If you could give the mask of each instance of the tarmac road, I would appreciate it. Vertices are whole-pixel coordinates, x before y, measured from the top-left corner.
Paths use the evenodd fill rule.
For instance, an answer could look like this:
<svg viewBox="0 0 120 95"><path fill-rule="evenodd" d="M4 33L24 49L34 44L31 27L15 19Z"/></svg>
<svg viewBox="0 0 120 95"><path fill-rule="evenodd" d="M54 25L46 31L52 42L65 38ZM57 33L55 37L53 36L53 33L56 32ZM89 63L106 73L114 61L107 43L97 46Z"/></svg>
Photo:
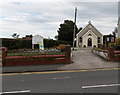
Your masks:
<svg viewBox="0 0 120 95"><path fill-rule="evenodd" d="M118 86L120 85L118 82L118 69L96 69L94 70L87 70L69 71L60 71L42 72L38 72L20 73L13 74L11 73L7 74L3 74L3 82L2 80L3 85L2 87L3 89L2 93L12 93L10 92L17 93L118 93Z"/></svg>

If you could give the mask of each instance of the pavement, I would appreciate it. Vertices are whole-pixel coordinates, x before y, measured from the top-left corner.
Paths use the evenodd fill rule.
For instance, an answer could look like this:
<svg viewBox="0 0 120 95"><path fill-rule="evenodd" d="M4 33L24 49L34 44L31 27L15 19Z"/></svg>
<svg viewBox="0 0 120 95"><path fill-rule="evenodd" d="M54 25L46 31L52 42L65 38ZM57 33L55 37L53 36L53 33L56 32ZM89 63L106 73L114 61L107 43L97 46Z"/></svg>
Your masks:
<svg viewBox="0 0 120 95"><path fill-rule="evenodd" d="M46 71L55 71L59 69L57 68L64 67L64 64L55 64L53 65L36 65L22 66L4 66L0 68L0 71L2 71L1 73L13 73L16 72L14 73L25 72L33 72ZM3 70L1 70L1 69L2 69Z"/></svg>
<svg viewBox="0 0 120 95"><path fill-rule="evenodd" d="M65 65L67 64L62 64L46 65L39 65L23 66L13 66L9 67L9 65L7 68L7 66L0 68L0 71L3 71L0 73L4 73L19 72L32 72L36 71L37 72L42 71L46 71L61 70L73 70L84 69L88 69L103 68L114 68L119 67L118 62L109 62L106 60L96 55L91 52L91 48L77 48L77 51L72 51L72 59L73 63L69 64Z"/></svg>

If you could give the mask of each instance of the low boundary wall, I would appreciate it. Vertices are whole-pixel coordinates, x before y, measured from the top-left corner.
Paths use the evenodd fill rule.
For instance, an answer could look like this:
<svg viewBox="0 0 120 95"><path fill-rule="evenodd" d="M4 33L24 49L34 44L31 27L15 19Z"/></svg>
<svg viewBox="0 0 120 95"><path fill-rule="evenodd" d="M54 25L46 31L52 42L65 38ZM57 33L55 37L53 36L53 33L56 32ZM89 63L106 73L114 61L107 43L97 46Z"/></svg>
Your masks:
<svg viewBox="0 0 120 95"><path fill-rule="evenodd" d="M106 52L96 50L92 50L92 52L108 60L108 53Z"/></svg>
<svg viewBox="0 0 120 95"><path fill-rule="evenodd" d="M92 49L92 52L106 59L107 60L113 62L111 61L116 61L120 62L120 51L116 51L112 48L109 48L108 51L105 52L105 51L100 50L96 50Z"/></svg>
<svg viewBox="0 0 120 95"><path fill-rule="evenodd" d="M65 54L63 55L48 55L34 56L13 56L9 57L4 55L0 58L2 59L2 66L18 66L33 65L37 65L52 64L67 64L71 62L71 48L68 44L65 48ZM5 52L6 51L2 51L3 53L4 54Z"/></svg>

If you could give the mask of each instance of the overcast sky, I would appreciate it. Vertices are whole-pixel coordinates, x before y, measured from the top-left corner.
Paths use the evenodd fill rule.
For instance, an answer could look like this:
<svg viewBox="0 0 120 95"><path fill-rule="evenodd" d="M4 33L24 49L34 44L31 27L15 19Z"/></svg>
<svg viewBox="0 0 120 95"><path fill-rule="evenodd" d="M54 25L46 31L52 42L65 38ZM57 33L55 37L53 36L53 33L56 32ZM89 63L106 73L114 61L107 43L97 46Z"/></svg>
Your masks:
<svg viewBox="0 0 120 95"><path fill-rule="evenodd" d="M64 22L64 20L73 20L74 22L74 10L76 6L78 8L77 15L77 24L78 28L82 27L83 28L87 25L89 20L90 20L93 25L104 35L112 33L112 32L117 25L118 17L118 4L117 0L113 2L112 1L114 0L109 0L112 2L84 2L77 0L78 1L66 0L66 2L62 0L52 0L51 2L46 0L43 2L44 1L37 2L36 0L31 2L32 1L27 0L27 2L23 2L22 0L17 1L15 0L14 1L8 0L8 2L4 2L0 3L0 37L5 38L11 38L13 33L16 33L20 35L20 37L24 37L26 35L31 35L29 34L35 35L37 34L43 36L44 38L48 38L48 37L53 39L56 34L57 36L57 31L59 27L60 24ZM88 1L90 0L86 0Z"/></svg>

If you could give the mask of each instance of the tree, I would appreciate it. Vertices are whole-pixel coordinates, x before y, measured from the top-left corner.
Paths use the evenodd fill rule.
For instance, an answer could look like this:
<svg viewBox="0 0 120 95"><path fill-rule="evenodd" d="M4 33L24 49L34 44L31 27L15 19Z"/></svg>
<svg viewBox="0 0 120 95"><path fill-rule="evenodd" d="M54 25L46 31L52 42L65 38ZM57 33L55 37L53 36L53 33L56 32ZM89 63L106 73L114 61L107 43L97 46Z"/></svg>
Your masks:
<svg viewBox="0 0 120 95"><path fill-rule="evenodd" d="M27 35L24 37L32 38L32 34L28 35Z"/></svg>
<svg viewBox="0 0 120 95"><path fill-rule="evenodd" d="M73 36L74 26L74 22L70 20L65 20L63 24L60 24L60 28L57 30L58 34L58 40L66 41L73 42ZM76 34L83 28L78 29L76 25L75 26L76 29L75 34Z"/></svg>
<svg viewBox="0 0 120 95"><path fill-rule="evenodd" d="M82 28L81 26L78 30L79 33L82 29Z"/></svg>
<svg viewBox="0 0 120 95"><path fill-rule="evenodd" d="M54 38L57 40L58 40L58 36L57 34Z"/></svg>
<svg viewBox="0 0 120 95"><path fill-rule="evenodd" d="M16 34L18 33L13 33L12 36L13 37L16 39L17 37L18 39L20 35Z"/></svg>

